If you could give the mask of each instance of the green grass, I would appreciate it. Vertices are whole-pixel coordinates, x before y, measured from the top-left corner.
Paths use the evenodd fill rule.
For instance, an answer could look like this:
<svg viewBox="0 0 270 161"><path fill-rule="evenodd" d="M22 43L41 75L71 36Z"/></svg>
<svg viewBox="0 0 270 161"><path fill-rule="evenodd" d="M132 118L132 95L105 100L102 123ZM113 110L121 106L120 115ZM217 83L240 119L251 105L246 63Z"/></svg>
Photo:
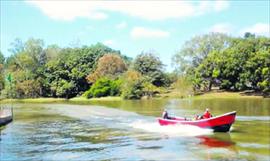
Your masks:
<svg viewBox="0 0 270 161"><path fill-rule="evenodd" d="M88 99L84 97L80 96L82 97L75 97L70 99L58 98L37 98L17 99L4 99L0 100L0 103L8 103L12 102L27 103L52 103L68 101L71 102L90 102L109 101L122 101L123 99L124 98L117 96L118 97L107 96L109 97L94 98ZM243 98L251 98L249 99L255 98L253 99L263 98L262 96L246 95L241 94L241 92L210 92L195 96L187 97L179 94L175 92L170 92L165 94L156 96L157 97L153 97L153 99L177 98L200 99L211 99L224 98L228 99Z"/></svg>
<svg viewBox="0 0 270 161"><path fill-rule="evenodd" d="M172 91L162 94L157 95L157 97L164 98L177 98L182 99L180 98L189 99L209 99L224 98L228 99L232 98L251 98L249 99L255 98L253 99L263 98L263 96L259 96L255 94L248 95L243 92L235 92L217 91L213 91L205 93L199 94L201 95L190 96L181 92L173 90Z"/></svg>
<svg viewBox="0 0 270 161"><path fill-rule="evenodd" d="M62 98L28 98L26 99L4 99L0 101L2 103L16 102L25 103L46 103L57 102L66 101L66 99Z"/></svg>
<svg viewBox="0 0 270 161"><path fill-rule="evenodd" d="M242 92L208 92L210 93L206 93L199 95L197 95L191 98L198 99L208 99L223 98L263 98L262 96L248 95L244 95L240 93Z"/></svg>
<svg viewBox="0 0 270 161"><path fill-rule="evenodd" d="M124 100L120 97L112 96L106 96L108 97L93 98L88 99L84 97L77 97L69 99L69 101L74 102L87 102L102 101L117 101Z"/></svg>
<svg viewBox="0 0 270 161"><path fill-rule="evenodd" d="M18 99L4 99L0 100L0 103L8 103L12 102L25 103L49 103L62 102L66 101L77 102L87 102L104 101L118 101L123 99L120 97L108 97L94 98L88 99L84 97L76 97L74 98L69 99L59 98L36 98Z"/></svg>

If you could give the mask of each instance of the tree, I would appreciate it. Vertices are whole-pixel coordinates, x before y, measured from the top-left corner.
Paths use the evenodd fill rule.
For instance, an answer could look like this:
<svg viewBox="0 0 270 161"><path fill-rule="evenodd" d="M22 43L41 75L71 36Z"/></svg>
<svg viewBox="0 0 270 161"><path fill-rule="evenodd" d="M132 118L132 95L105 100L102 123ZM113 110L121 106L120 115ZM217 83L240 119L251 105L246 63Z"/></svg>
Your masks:
<svg viewBox="0 0 270 161"><path fill-rule="evenodd" d="M0 64L4 64L5 60L5 58L1 51L0 52Z"/></svg>
<svg viewBox="0 0 270 161"><path fill-rule="evenodd" d="M269 74L268 69L270 65L270 47L268 44L270 43L270 39L265 37L256 37L252 35L246 35L245 38L231 38L230 45L226 49L219 51L214 50L207 54L198 65L191 68L190 67L186 74L189 78L190 76L196 90L200 90L207 91L211 90L212 85L214 84L222 89L238 91L250 89L257 91L261 91L265 93L269 92L269 78L270 78Z"/></svg>
<svg viewBox="0 0 270 161"><path fill-rule="evenodd" d="M151 98L156 93L158 93L158 87L157 87L151 83L146 81L145 80L142 84L143 87L142 91L143 89L143 95Z"/></svg>
<svg viewBox="0 0 270 161"><path fill-rule="evenodd" d="M181 97L186 96L193 95L193 86L192 82L189 77L183 76L179 76L176 81L172 84L172 86L175 90L176 94ZM196 83L195 81L194 83Z"/></svg>
<svg viewBox="0 0 270 161"><path fill-rule="evenodd" d="M112 79L116 79L120 75L127 70L127 66L126 65L120 56L115 54L107 54L103 56L98 60L97 68L94 72L89 74L86 79L87 79L89 83L93 83L98 79L102 77L106 77Z"/></svg>
<svg viewBox="0 0 270 161"><path fill-rule="evenodd" d="M10 45L13 47L9 49L8 49L11 53L15 54L20 53L23 51L24 51L24 46L25 46L22 40L18 38L16 38Z"/></svg>
<svg viewBox="0 0 270 161"><path fill-rule="evenodd" d="M164 72L163 66L164 66L159 58L152 53L150 52L143 53L145 52L143 52L135 58L133 66L134 70L138 71L139 72L151 83L156 86L162 86L164 85L166 81L164 78Z"/></svg>
<svg viewBox="0 0 270 161"><path fill-rule="evenodd" d="M30 91L35 88L31 86L36 86L41 84L35 81L40 79L39 78L39 72L40 70L44 65L46 63L44 58L43 49L44 42L40 39L30 39L23 43L20 39L16 39L12 44L11 43L12 47L10 50L13 54L6 60L6 69L8 73L12 73L14 79L13 84L14 82L14 87L19 87L17 88L13 88L15 89L17 94L12 95L14 96L21 97L33 97L33 95L26 91ZM38 87L34 89L41 89Z"/></svg>
<svg viewBox="0 0 270 161"><path fill-rule="evenodd" d="M52 59L57 59L57 58L59 55L62 49L57 45L55 43L54 45L50 45L45 49L44 50L46 57L47 61L54 60Z"/></svg>
<svg viewBox="0 0 270 161"><path fill-rule="evenodd" d="M122 77L123 82L121 88L122 93L122 97L125 99L138 99L142 97L143 95L143 81L141 73L132 70L128 70Z"/></svg>
<svg viewBox="0 0 270 161"><path fill-rule="evenodd" d="M27 40L25 44L25 51L34 61L35 63L36 61L37 69L40 65L44 65L46 62L46 56L44 51L43 50L44 45L44 41L40 39L35 39L31 38Z"/></svg>
<svg viewBox="0 0 270 161"><path fill-rule="evenodd" d="M0 52L0 91L4 89L5 84L4 71L4 66L5 58L1 51Z"/></svg>
<svg viewBox="0 0 270 161"><path fill-rule="evenodd" d="M244 38L255 38L255 34L249 33L251 32L247 32L244 34Z"/></svg>
<svg viewBox="0 0 270 161"><path fill-rule="evenodd" d="M38 81L34 80L26 80L22 82L17 82L15 87L16 89L16 97L21 98L35 98L40 96L39 91L40 93L40 85Z"/></svg>
<svg viewBox="0 0 270 161"><path fill-rule="evenodd" d="M211 33L204 35L200 36L196 36L190 40L185 42L185 43L180 51L175 54L172 59L173 62L176 67L176 70L180 73L184 74L188 72L188 70L191 70L199 66L202 61L207 57L207 55L213 51L220 52L224 50L230 46L230 40L231 38L224 34L220 33Z"/></svg>
<svg viewBox="0 0 270 161"><path fill-rule="evenodd" d="M223 52L223 56L222 61L223 66L221 68L221 77L220 77L222 84L222 88L226 89L241 90L248 89L259 90L258 83L262 81L262 69L268 67L270 62L270 57L269 46L266 45L270 38L260 37L255 38L255 37L243 38L245 39L239 38L235 38L233 41L232 46Z"/></svg>
<svg viewBox="0 0 270 161"><path fill-rule="evenodd" d="M99 58L108 53L118 53L114 50L101 44L97 44L90 46L84 46L80 48L68 48L62 49L58 55L55 59L49 61L45 66L44 76L45 80L44 86L47 96L66 97L66 98L73 97L84 92L89 89L89 85L86 79L87 75L93 71L94 71L96 65L96 61L100 59Z"/></svg>

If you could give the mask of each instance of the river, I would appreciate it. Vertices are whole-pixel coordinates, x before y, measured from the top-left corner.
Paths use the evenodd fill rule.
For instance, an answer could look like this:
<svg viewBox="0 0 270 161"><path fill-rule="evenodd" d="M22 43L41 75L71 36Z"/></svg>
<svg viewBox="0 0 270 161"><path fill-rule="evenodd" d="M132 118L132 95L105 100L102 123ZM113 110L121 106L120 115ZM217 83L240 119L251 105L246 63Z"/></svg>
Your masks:
<svg viewBox="0 0 270 161"><path fill-rule="evenodd" d="M270 99L245 98L241 99L208 99L204 100L178 99L163 99L119 101L99 101L92 103L75 103L68 102L45 104L37 104L21 103L13 104L14 108L14 121L10 124L0 129L0 160L47 160L51 161L70 160L270 160ZM230 133L214 133L210 130L197 128L198 127L180 125L178 126L159 126L156 119L162 112L164 108L168 109L170 114L178 116L193 117L197 114L202 113L206 107L210 109L213 115L218 115L232 111L237 111L236 121L233 125Z"/></svg>

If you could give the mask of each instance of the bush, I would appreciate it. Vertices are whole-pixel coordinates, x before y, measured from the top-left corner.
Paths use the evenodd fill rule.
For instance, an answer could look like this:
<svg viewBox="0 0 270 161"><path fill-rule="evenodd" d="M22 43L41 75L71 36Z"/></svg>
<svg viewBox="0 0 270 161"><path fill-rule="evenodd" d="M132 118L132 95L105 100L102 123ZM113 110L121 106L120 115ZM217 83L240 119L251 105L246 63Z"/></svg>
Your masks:
<svg viewBox="0 0 270 161"><path fill-rule="evenodd" d="M125 99L140 99L143 95L143 85L142 81L138 80L139 81L131 82L127 82L122 88L122 97Z"/></svg>
<svg viewBox="0 0 270 161"><path fill-rule="evenodd" d="M17 97L22 98L36 98L40 96L40 86L39 82L38 82L35 80L26 80L22 82L18 82L15 87L16 93L17 93Z"/></svg>
<svg viewBox="0 0 270 161"><path fill-rule="evenodd" d="M105 78L100 78L92 85L90 89L83 94L83 96L88 97L86 98L96 97L113 96L120 95L120 91L121 81L119 80L112 80Z"/></svg>
<svg viewBox="0 0 270 161"><path fill-rule="evenodd" d="M122 97L125 99L138 99L142 97L143 95L143 83L142 76L139 72L130 70L125 73L122 78L124 80L121 87L122 91Z"/></svg>
<svg viewBox="0 0 270 161"><path fill-rule="evenodd" d="M113 96L119 96L121 94L121 90L120 89L122 84L122 80L118 79L118 80L111 81L111 86L110 95Z"/></svg>

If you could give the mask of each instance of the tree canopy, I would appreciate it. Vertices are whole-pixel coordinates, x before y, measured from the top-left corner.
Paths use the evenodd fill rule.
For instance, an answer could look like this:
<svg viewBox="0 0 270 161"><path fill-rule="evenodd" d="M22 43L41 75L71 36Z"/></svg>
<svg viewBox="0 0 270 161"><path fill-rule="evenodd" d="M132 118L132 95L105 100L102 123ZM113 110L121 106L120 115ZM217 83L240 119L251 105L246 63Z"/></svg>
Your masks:
<svg viewBox="0 0 270 161"><path fill-rule="evenodd" d="M200 63L206 58L208 54L214 51L220 52L230 46L231 41L230 37L224 34L220 33L209 33L211 34L207 34L193 37L191 40L185 42L181 50L174 55L173 58L174 65L176 66L177 72L184 73L185 73L191 68L199 66Z"/></svg>
<svg viewBox="0 0 270 161"><path fill-rule="evenodd" d="M196 90L205 91L211 90L213 84L221 89L238 91L241 90L250 90L261 91L267 94L270 90L269 82L270 80L269 70L270 64L270 39L265 37L257 37L253 34L248 33L242 38L226 37L225 41L229 40L224 46L224 41L220 41L220 37L212 37L214 35L208 35L214 39L212 39L213 42L220 43L217 48L215 47L210 47L207 53L202 52L199 54L198 50L198 43L189 43L194 41L188 41L188 44L192 46L189 53L192 55L195 55L191 53L197 53L201 56L198 63L193 62L186 68L181 68L182 64L181 64L186 58L185 48L176 54L177 60L174 59L175 63L179 63L179 70L185 71L187 76L192 77L194 86Z"/></svg>
<svg viewBox="0 0 270 161"><path fill-rule="evenodd" d="M55 44L46 46L43 40L31 38L24 42L17 38L11 45L10 52L13 54L6 58L0 53L0 86L1 98L5 97L22 98L49 97L54 97L69 98L83 95L89 97L111 96L120 95L127 99L137 99L143 96L150 97L157 93L174 88L188 95L192 94L191 90L198 92L210 91L213 86L223 90L231 90L236 91L251 90L262 93L265 95L270 95L270 38L255 35L251 33L247 33L242 37L232 37L218 33L212 33L200 36L197 36L186 42L181 50L174 55L173 60L177 68L173 73L164 73L164 65L158 56L153 51L143 52L133 59L121 54L119 50L115 50L100 43L94 45L86 46L67 47L62 48Z"/></svg>
<svg viewBox="0 0 270 161"><path fill-rule="evenodd" d="M135 58L133 65L134 70L139 72L143 75L144 75L147 80L151 83L157 86L161 86L165 84L166 80L165 81L164 71L163 73L164 69L163 68L164 66L159 57L155 56L154 53L148 52L144 52L140 54Z"/></svg>
<svg viewBox="0 0 270 161"><path fill-rule="evenodd" d="M98 60L97 67L94 72L89 74L87 77L87 79L89 83L93 83L98 79L102 77L106 77L112 79L116 79L120 75L127 70L127 67L123 60L119 55L115 54L107 54L103 56Z"/></svg>
<svg viewBox="0 0 270 161"><path fill-rule="evenodd" d="M0 52L0 92L3 88L4 89L5 82L4 73L4 66L5 58L1 51Z"/></svg>

